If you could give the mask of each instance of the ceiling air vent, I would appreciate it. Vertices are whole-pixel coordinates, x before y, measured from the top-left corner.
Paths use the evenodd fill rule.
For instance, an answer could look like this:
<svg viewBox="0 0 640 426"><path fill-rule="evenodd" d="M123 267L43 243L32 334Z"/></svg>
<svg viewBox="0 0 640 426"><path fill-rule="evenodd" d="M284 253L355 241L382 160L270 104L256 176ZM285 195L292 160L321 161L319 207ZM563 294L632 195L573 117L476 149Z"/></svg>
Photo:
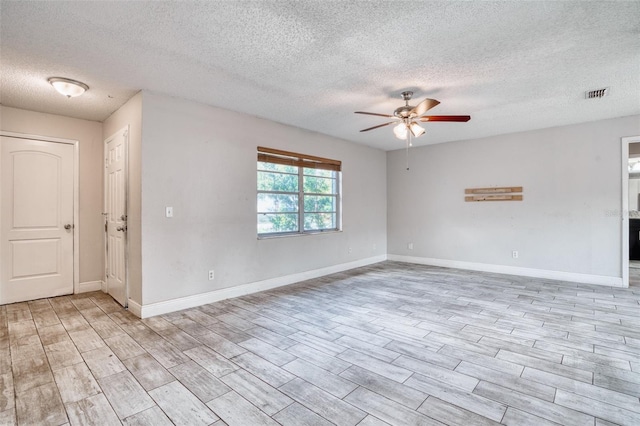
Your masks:
<svg viewBox="0 0 640 426"><path fill-rule="evenodd" d="M607 96L609 92L609 87L605 88L603 88L585 92L585 98L587 99L600 98Z"/></svg>

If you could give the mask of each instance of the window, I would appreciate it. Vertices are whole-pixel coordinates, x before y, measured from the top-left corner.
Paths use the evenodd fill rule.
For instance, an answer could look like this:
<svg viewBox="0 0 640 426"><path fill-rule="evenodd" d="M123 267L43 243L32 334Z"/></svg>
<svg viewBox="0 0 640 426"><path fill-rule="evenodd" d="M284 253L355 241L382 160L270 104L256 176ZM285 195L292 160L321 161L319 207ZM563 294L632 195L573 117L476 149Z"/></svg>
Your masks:
<svg viewBox="0 0 640 426"><path fill-rule="evenodd" d="M257 232L259 236L301 234L340 230L340 185L341 165L340 161L311 156L262 147L258 147L257 172Z"/></svg>

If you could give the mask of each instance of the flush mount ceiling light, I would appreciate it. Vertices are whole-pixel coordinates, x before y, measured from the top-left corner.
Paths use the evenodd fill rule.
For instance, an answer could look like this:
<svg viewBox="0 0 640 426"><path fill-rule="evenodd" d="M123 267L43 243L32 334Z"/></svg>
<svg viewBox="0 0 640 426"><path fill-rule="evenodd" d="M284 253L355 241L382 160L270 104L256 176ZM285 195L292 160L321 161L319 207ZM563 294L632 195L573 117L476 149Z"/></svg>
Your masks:
<svg viewBox="0 0 640 426"><path fill-rule="evenodd" d="M85 91L89 89L87 85L81 82L75 80L59 77L53 77L48 79L49 83L61 94L69 98L78 96L82 95Z"/></svg>

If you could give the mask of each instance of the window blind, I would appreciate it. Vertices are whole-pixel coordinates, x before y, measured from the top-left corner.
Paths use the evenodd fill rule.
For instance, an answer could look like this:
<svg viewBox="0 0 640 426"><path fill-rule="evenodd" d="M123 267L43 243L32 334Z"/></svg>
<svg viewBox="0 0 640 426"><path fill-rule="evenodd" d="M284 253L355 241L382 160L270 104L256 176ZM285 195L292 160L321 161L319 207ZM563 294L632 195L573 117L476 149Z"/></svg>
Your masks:
<svg viewBox="0 0 640 426"><path fill-rule="evenodd" d="M258 161L263 162L302 167L336 171L341 171L341 161L287 151L263 147L258 146Z"/></svg>

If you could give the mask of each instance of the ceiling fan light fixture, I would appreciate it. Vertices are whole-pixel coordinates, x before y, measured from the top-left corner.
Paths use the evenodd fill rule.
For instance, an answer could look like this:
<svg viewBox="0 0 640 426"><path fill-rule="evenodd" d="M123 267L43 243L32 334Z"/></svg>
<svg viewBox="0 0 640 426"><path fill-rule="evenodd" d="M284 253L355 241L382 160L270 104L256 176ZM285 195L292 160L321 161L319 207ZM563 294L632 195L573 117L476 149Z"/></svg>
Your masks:
<svg viewBox="0 0 640 426"><path fill-rule="evenodd" d="M415 122L412 122L409 126L410 130L414 137L418 137L425 133L425 129L423 128Z"/></svg>
<svg viewBox="0 0 640 426"><path fill-rule="evenodd" d="M85 91L89 89L87 85L81 82L75 80L59 77L53 77L48 79L48 82L61 94L69 98L78 96L82 95Z"/></svg>
<svg viewBox="0 0 640 426"><path fill-rule="evenodd" d="M408 135L408 130L406 124L402 122L397 125L393 128L394 133L397 138L402 140L406 140Z"/></svg>

